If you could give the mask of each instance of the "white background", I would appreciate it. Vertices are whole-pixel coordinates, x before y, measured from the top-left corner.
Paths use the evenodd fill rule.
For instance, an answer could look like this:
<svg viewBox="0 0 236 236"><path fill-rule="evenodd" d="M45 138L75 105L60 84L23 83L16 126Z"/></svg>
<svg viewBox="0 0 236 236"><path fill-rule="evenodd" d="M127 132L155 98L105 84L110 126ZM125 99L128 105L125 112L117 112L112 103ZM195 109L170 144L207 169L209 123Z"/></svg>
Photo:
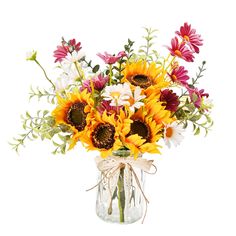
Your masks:
<svg viewBox="0 0 236 236"><path fill-rule="evenodd" d="M95 234L102 235L149 235L172 236L219 235L236 236L236 200L235 109L235 24L235 8L232 1L154 1L150 0L140 1L72 1L43 1L10 1L0 2L0 94L1 98L0 133L1 146L0 159L0 236L85 235ZM202 60L207 60L207 70L201 84L210 94L216 104L212 115L216 123L208 137L194 137L188 134L180 147L169 150L165 147L161 156L153 156L159 172L154 176L147 176L146 193L150 202L144 226L138 223L125 226L108 224L98 219L95 213L95 205L96 191L86 192L84 191L96 183L96 170L93 158L95 154L86 152L79 147L65 155L54 156L50 154L53 147L49 142L35 142L27 143L27 148L22 149L19 156L11 150L7 143L14 136L21 131L20 114L27 110L45 109L45 103L29 102L28 95L30 84L47 88L48 84L41 72L33 63L25 61L25 52L31 49L38 50L38 58L48 71L52 79L56 72L52 54L62 35L69 39L75 37L82 42L83 48L87 55L94 58L96 53L105 51L118 52L129 37L140 43L143 32L141 27L146 26L159 29L158 38L158 49L169 43L175 32L186 21L191 23L204 38L204 45L194 64L188 64L190 75L194 76L198 65Z"/></svg>

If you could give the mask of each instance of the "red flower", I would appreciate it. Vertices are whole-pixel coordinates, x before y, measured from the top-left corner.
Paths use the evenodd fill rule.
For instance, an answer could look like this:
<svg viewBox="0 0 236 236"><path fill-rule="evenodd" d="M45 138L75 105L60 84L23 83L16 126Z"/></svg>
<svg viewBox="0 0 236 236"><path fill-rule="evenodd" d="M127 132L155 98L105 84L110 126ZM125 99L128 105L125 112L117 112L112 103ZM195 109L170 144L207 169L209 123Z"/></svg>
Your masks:
<svg viewBox="0 0 236 236"><path fill-rule="evenodd" d="M172 56L177 56L183 59L188 62L192 62L194 61L193 58L194 60L193 52L188 49L185 44L186 43L181 43L180 45L177 37L176 37L171 40L171 47L167 47L169 50Z"/></svg>
<svg viewBox="0 0 236 236"><path fill-rule="evenodd" d="M203 45L201 37L201 35L197 34L195 29L191 29L191 25L186 23L183 24L185 25L180 27L180 31L176 31L176 34L180 36L191 48L194 52L199 53L199 47L197 46L201 46Z"/></svg>
<svg viewBox="0 0 236 236"><path fill-rule="evenodd" d="M76 40L74 39L70 40L69 39L68 45L67 45L69 49L69 52L72 53L74 51L78 52L82 47L81 46L81 42L76 43Z"/></svg>
<svg viewBox="0 0 236 236"><path fill-rule="evenodd" d="M189 78L188 74L187 76L188 71L186 70L185 69L183 66L179 66L181 67L174 68L171 73L172 74L168 74L171 78L173 82L175 82L179 83L183 85L187 85L187 81Z"/></svg>
<svg viewBox="0 0 236 236"><path fill-rule="evenodd" d="M164 106L165 106L165 109L171 111L171 112L175 112L177 109L179 104L180 104L178 96L171 90L168 89L164 89L166 90L161 91L160 101L162 101Z"/></svg>
<svg viewBox="0 0 236 236"><path fill-rule="evenodd" d="M209 97L209 94L208 93L204 93L204 89L198 90L198 88L190 88L188 85L187 87L191 100L194 104L196 108L200 108L202 99L202 97Z"/></svg>
<svg viewBox="0 0 236 236"><path fill-rule="evenodd" d="M122 51L118 53L117 56L112 55L107 53L108 52L104 52L104 55L103 55L100 53L97 54L97 56L98 56L107 64L112 64L116 63L119 59L127 55L126 54L124 51Z"/></svg>
<svg viewBox="0 0 236 236"><path fill-rule="evenodd" d="M69 42L66 42L63 38L62 40L62 45L57 46L57 50L54 51L54 55L52 55L56 58L55 63L59 61L60 62L69 54L67 53L72 53L74 51L78 52L82 47L81 48L81 43L76 43L76 40L74 39L69 40Z"/></svg>

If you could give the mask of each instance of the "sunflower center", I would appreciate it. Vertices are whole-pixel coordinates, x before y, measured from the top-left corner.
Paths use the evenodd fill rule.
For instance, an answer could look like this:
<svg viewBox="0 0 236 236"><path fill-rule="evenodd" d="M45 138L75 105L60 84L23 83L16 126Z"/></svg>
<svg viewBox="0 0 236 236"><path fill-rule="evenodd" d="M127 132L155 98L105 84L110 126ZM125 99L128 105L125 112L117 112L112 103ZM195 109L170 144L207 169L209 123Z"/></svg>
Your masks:
<svg viewBox="0 0 236 236"><path fill-rule="evenodd" d="M152 81L151 80L148 76L142 74L139 74L132 76L129 80L131 83L132 84L136 86L140 86L142 88L146 88L152 85Z"/></svg>
<svg viewBox="0 0 236 236"><path fill-rule="evenodd" d="M68 123L75 127L78 131L83 131L86 125L86 118L87 114L84 111L85 104L81 102L79 102L74 104L70 107L70 108L67 114L67 119Z"/></svg>
<svg viewBox="0 0 236 236"><path fill-rule="evenodd" d="M137 134L144 139L146 139L146 142L149 142L150 138L150 129L148 125L144 122L140 120L134 120L132 124L131 125L130 131L130 135Z"/></svg>
<svg viewBox="0 0 236 236"><path fill-rule="evenodd" d="M176 55L180 57L182 56L182 53L178 50L176 50L174 51L175 55Z"/></svg>
<svg viewBox="0 0 236 236"><path fill-rule="evenodd" d="M170 127L169 126L166 130L166 137L170 138L171 136L172 138L173 133L173 129Z"/></svg>
<svg viewBox="0 0 236 236"><path fill-rule="evenodd" d="M115 133L115 128L113 125L106 123L107 124L100 123L94 130L92 133L92 142L95 147L101 149L108 149L112 148L113 145L115 141L114 137Z"/></svg>

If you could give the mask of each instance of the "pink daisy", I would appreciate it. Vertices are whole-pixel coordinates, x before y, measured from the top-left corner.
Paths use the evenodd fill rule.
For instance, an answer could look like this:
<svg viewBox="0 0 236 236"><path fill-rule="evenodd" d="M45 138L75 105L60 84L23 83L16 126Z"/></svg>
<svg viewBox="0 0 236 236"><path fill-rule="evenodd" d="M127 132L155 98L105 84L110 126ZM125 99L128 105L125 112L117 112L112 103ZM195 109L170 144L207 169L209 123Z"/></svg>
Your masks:
<svg viewBox="0 0 236 236"><path fill-rule="evenodd" d="M81 88L80 87L80 91L82 91L87 88L88 92L91 92L92 91L91 87L91 83L92 81L95 90L100 91L104 88L109 79L109 77L107 76L105 77L101 74L97 75L99 76L94 77L90 80L91 79L88 79L84 81L83 80L83 84Z"/></svg>
<svg viewBox="0 0 236 236"><path fill-rule="evenodd" d="M172 56L177 56L183 59L188 62L193 62L194 60L193 52L188 49L185 44L186 43L180 43L180 45L177 37L176 37L171 40L171 47L167 47L169 50Z"/></svg>
<svg viewBox="0 0 236 236"><path fill-rule="evenodd" d="M188 85L187 87L191 100L194 104L196 108L200 108L201 107L202 97L209 97L209 94L208 93L204 93L204 89L198 90L198 88L190 88Z"/></svg>
<svg viewBox="0 0 236 236"><path fill-rule="evenodd" d="M172 70L171 74L168 74L171 78L173 82L175 82L179 83L183 85L187 85L187 81L189 78L188 74L187 76L188 71L186 70L185 69L183 66L179 66L181 67L177 67Z"/></svg>
<svg viewBox="0 0 236 236"><path fill-rule="evenodd" d="M191 29L191 24L184 23L184 24L185 25L180 27L180 31L176 31L176 34L180 36L183 40L184 39L194 52L199 53L199 46L201 46L203 45L201 37L201 35L197 34L195 29Z"/></svg>
<svg viewBox="0 0 236 236"><path fill-rule="evenodd" d="M125 56L126 56L126 53L123 51L122 51L118 53L117 56L109 54L106 52L104 52L104 55L100 53L97 54L97 56L98 56L107 64L113 64L115 63L120 59Z"/></svg>
<svg viewBox="0 0 236 236"><path fill-rule="evenodd" d="M59 61L60 63L70 52L70 54L74 51L78 52L82 47L81 48L81 43L76 43L76 40L74 39L69 40L69 42L66 42L63 37L62 40L62 45L57 46L57 50L54 51L54 55L52 55L56 58L55 63Z"/></svg>

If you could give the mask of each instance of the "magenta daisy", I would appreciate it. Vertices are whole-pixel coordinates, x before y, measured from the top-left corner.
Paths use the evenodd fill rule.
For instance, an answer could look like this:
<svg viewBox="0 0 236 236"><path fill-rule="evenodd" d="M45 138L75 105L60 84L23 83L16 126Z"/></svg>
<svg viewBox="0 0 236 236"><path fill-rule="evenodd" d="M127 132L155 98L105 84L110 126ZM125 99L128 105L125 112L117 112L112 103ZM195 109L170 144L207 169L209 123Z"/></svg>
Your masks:
<svg viewBox="0 0 236 236"><path fill-rule="evenodd" d="M196 30L191 28L191 24L184 23L184 24L185 25L180 27L180 31L176 31L176 34L180 36L191 48L194 52L199 53L199 46L201 46L203 45L201 37L201 35L197 34L196 35Z"/></svg>
<svg viewBox="0 0 236 236"><path fill-rule="evenodd" d="M104 88L109 79L109 77L107 76L105 77L101 74L98 75L98 76L91 78L93 79L88 79L84 81L83 82L82 87L79 89L82 91L85 89L87 89L89 93L90 92L92 91L91 84L92 82L95 90L100 91Z"/></svg>
<svg viewBox="0 0 236 236"><path fill-rule="evenodd" d="M76 40L74 39L72 39L67 42L62 37L62 45L57 46L57 50L54 51L54 55L53 55L56 59L55 58L55 63L59 61L60 63L70 52L70 54L74 52L74 51L78 52L82 47L81 48L81 43L76 43Z"/></svg>
<svg viewBox="0 0 236 236"><path fill-rule="evenodd" d="M161 92L160 101L162 101L164 106L165 106L165 109L171 111L171 112L175 112L177 109L180 102L179 103L179 99L177 95L172 90L166 89L162 91Z"/></svg>
<svg viewBox="0 0 236 236"><path fill-rule="evenodd" d="M187 87L191 100L194 104L196 108L200 108L201 107L202 99L203 97L207 97L208 99L209 95L209 94L204 92L204 89L198 90L198 88L193 88Z"/></svg>
<svg viewBox="0 0 236 236"><path fill-rule="evenodd" d="M176 37L171 40L171 47L167 47L169 50L172 56L177 56L183 59L188 62L193 62L194 60L193 52L188 49L185 44L186 43L179 43L178 38Z"/></svg>
<svg viewBox="0 0 236 236"><path fill-rule="evenodd" d="M187 81L189 78L188 74L187 76L188 71L186 70L185 69L183 66L179 66L179 67L174 68L171 73L172 74L167 74L171 77L172 81L183 85L187 85Z"/></svg>
<svg viewBox="0 0 236 236"><path fill-rule="evenodd" d="M97 56L98 56L107 64L113 64L115 63L120 59L125 56L126 56L126 53L123 51L122 51L118 53L117 56L109 54L106 52L104 52L104 55L100 53L97 54Z"/></svg>

